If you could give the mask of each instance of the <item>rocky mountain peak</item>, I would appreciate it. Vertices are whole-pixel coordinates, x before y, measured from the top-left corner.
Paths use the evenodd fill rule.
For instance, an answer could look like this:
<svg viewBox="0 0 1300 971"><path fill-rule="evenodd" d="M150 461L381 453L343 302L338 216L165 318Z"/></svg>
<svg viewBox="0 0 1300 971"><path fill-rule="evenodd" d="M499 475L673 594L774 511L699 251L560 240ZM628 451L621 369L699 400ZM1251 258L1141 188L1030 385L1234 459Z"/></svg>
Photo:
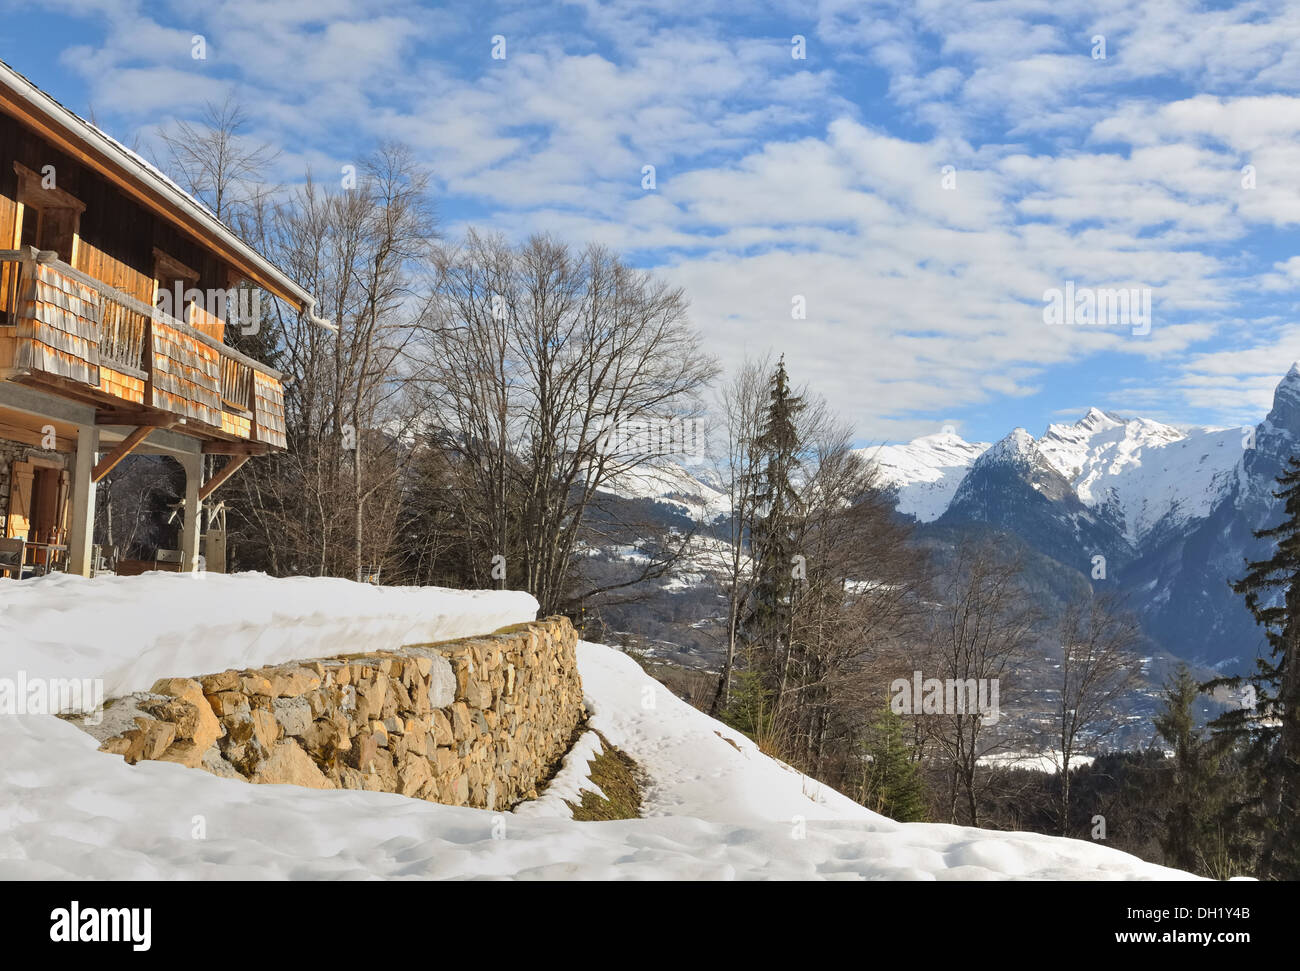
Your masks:
<svg viewBox="0 0 1300 971"><path fill-rule="evenodd" d="M1274 429L1290 431L1294 436L1300 435L1300 362L1293 364L1285 376L1275 389L1272 408L1266 420L1268 425Z"/></svg>
<svg viewBox="0 0 1300 971"><path fill-rule="evenodd" d="M1042 458L1033 436L1022 427L1018 427L987 449L975 462L973 468L985 467L995 464L1008 463L1018 466L1030 467Z"/></svg>

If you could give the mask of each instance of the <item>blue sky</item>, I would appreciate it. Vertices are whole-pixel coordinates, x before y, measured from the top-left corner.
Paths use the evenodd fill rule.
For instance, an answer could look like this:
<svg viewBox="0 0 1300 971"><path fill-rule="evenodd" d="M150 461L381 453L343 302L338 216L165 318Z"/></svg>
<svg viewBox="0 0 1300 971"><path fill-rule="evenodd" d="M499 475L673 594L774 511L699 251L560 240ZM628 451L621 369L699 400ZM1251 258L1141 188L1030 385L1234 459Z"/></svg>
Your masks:
<svg viewBox="0 0 1300 971"><path fill-rule="evenodd" d="M854 424L861 442L902 441L952 425L968 440L995 440L1018 424L1039 435L1048 421L1075 420L1090 406L1178 423L1253 424L1267 411L1273 387L1300 353L1300 235L1300 8L1295 4L1020 0L726 4L707 0L547 4L217 0L202 5L103 0L8 1L0 25L0 58L119 138L152 155L158 127L233 93L251 116L250 136L279 148L274 180L291 185L309 167L322 180L387 138L408 142L431 169L444 234L455 237L469 224L518 236L544 230L574 242L601 241L686 288L694 321L725 366L770 349ZM1044 291L1066 287L1151 289L1151 332L1120 326L1046 326ZM643 189L643 166L655 165L655 189ZM805 37L806 58L792 58L794 35ZM494 35L505 37L505 59L492 58ZM194 34L205 39L206 58L192 57ZM807 319L791 318L796 297L806 303Z"/></svg>

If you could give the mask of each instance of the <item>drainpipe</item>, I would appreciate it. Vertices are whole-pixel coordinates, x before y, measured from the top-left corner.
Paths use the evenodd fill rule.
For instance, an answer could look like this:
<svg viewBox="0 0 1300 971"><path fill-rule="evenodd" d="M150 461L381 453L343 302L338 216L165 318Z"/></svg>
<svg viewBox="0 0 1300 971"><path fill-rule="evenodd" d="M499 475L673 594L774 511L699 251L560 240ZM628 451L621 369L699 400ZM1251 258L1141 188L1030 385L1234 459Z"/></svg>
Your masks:
<svg viewBox="0 0 1300 971"><path fill-rule="evenodd" d="M315 313L316 302L314 298L309 298L304 307L304 314L309 322L315 325L331 331L338 334L339 329L338 325L319 317Z"/></svg>

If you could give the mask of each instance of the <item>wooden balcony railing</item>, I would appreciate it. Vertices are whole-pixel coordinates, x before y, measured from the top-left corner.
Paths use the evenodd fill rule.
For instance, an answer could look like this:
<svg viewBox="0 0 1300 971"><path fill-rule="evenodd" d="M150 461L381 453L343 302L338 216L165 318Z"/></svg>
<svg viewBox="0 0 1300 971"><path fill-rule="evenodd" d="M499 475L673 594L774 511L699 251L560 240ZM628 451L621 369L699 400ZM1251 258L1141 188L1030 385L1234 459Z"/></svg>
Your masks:
<svg viewBox="0 0 1300 971"><path fill-rule="evenodd" d="M101 310L99 351L101 364L108 364L117 368L143 372L148 370L145 354L151 317L116 300L107 299L102 301Z"/></svg>
<svg viewBox="0 0 1300 971"><path fill-rule="evenodd" d="M55 254L31 249L0 251L0 337L17 338L10 365L17 370L50 375L88 385L102 393L175 414L232 435L285 448L283 390L279 373L225 345L218 338L177 319L58 260Z"/></svg>
<svg viewBox="0 0 1300 971"><path fill-rule="evenodd" d="M242 411L251 412L253 400L253 368L235 357L227 356L221 360L221 397L225 404Z"/></svg>

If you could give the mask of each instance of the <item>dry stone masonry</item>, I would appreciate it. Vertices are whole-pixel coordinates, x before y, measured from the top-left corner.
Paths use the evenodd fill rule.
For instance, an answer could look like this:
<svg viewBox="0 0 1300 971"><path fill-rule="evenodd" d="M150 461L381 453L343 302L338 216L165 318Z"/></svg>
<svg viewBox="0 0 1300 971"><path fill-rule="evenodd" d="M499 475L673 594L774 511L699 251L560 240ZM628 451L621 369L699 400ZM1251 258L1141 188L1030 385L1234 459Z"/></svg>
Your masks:
<svg viewBox="0 0 1300 971"><path fill-rule="evenodd" d="M575 661L577 635L567 618L553 617L473 638L201 676L160 680L151 691L118 699L106 709L104 722L96 734L104 740L100 750L123 755L131 764L143 759L169 761L252 782L392 792L451 805L503 810L532 797L567 750L583 715L582 688Z"/></svg>

